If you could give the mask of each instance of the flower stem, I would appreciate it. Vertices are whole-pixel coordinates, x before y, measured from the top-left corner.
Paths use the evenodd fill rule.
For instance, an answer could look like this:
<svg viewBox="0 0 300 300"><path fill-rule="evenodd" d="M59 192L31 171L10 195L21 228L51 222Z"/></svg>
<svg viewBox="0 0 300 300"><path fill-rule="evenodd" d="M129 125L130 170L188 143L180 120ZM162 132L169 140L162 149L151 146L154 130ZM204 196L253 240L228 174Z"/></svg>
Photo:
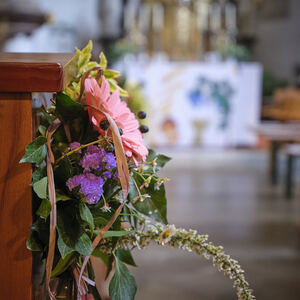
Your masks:
<svg viewBox="0 0 300 300"><path fill-rule="evenodd" d="M91 142L87 144L82 145L74 149L63 155L59 158L57 159L55 163L57 164L58 163L66 157L71 155L76 152L80 151L80 150L85 148L89 146L100 142L104 140L102 137L101 139L99 139L95 141Z"/></svg>

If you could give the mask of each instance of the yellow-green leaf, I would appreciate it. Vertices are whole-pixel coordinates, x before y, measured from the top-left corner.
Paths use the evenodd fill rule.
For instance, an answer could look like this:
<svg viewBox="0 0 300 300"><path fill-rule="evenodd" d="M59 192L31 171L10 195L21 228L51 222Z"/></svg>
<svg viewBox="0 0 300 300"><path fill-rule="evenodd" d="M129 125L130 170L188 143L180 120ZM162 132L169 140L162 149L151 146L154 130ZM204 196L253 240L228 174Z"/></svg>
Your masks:
<svg viewBox="0 0 300 300"><path fill-rule="evenodd" d="M101 52L99 56L100 60L100 67L104 70L106 70L107 66L107 60L103 52Z"/></svg>
<svg viewBox="0 0 300 300"><path fill-rule="evenodd" d="M103 73L106 78L107 79L111 78L115 78L120 77L120 72L113 70L109 69L105 69Z"/></svg>

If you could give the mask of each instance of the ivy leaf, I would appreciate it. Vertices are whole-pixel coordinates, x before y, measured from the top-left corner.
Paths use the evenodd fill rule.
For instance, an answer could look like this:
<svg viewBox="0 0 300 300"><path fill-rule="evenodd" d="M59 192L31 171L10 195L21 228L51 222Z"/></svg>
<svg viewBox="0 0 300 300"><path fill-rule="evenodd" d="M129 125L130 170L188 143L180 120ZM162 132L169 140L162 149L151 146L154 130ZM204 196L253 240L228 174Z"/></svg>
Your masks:
<svg viewBox="0 0 300 300"><path fill-rule="evenodd" d="M100 258L106 266L108 269L109 265L109 255L100 251L98 248L95 248L93 252L92 251L92 256L94 256Z"/></svg>
<svg viewBox="0 0 300 300"><path fill-rule="evenodd" d="M168 223L166 215L167 215L167 202L165 194L165 189L163 183L157 191L154 187L156 180L155 178L152 178L150 184L148 188L144 188L143 194L149 194L150 198L147 198L143 201L136 201L133 205L138 211L156 221L166 224ZM135 186L132 181L135 180L138 186L142 185L144 181L137 175L134 175L131 180L131 186L129 196L129 200L132 201L135 197L140 196Z"/></svg>
<svg viewBox="0 0 300 300"><path fill-rule="evenodd" d="M75 54L72 58L64 67L64 82L66 87L69 85L73 78L77 76L78 72L78 65L79 55Z"/></svg>
<svg viewBox="0 0 300 300"><path fill-rule="evenodd" d="M81 73L85 71L87 69L85 68L89 61L90 61L93 44L91 40L89 40L88 44L81 50L80 51L77 47L76 50L76 55L78 55L78 63L79 73Z"/></svg>
<svg viewBox="0 0 300 300"><path fill-rule="evenodd" d="M87 205L82 202L80 202L79 207L80 216L83 221L87 222L91 230L92 232L94 228L94 222L93 217L90 210Z"/></svg>
<svg viewBox="0 0 300 300"><path fill-rule="evenodd" d="M32 142L27 145L25 149L25 154L21 160L20 159L20 163L28 162L37 164L36 165L38 167L45 158L47 153L46 145L44 144L48 141L45 137L41 136L39 136Z"/></svg>
<svg viewBox="0 0 300 300"><path fill-rule="evenodd" d="M104 75L106 79L113 78L121 77L120 76L120 72L114 70L108 69L103 71L103 75Z"/></svg>
<svg viewBox="0 0 300 300"><path fill-rule="evenodd" d="M158 170L162 168L165 164L171 160L171 158L167 156L160 154L156 153L154 150L150 149L148 155L146 159L146 162L151 163L156 157L156 162L157 164L156 169Z"/></svg>
<svg viewBox="0 0 300 300"><path fill-rule="evenodd" d="M136 267L138 267L137 266L131 254L131 251L129 249L125 249L119 248L118 250L117 248L116 254L119 259L126 264Z"/></svg>
<svg viewBox="0 0 300 300"><path fill-rule="evenodd" d="M44 177L46 176L46 166L38 168L33 172L32 177L32 185L36 182L40 180Z"/></svg>
<svg viewBox="0 0 300 300"><path fill-rule="evenodd" d="M40 216L46 220L50 213L52 208L51 204L49 200L45 198L46 199L43 199L37 211L36 210L36 214Z"/></svg>
<svg viewBox="0 0 300 300"><path fill-rule="evenodd" d="M62 258L64 259L67 255L74 251L74 250L66 245L60 235L59 235L57 243L58 248Z"/></svg>
<svg viewBox="0 0 300 300"><path fill-rule="evenodd" d="M74 253L69 253L65 258L61 258L58 262L53 270L52 269L51 277L55 277L61 274L65 271L66 271L69 266L76 260L76 254Z"/></svg>
<svg viewBox="0 0 300 300"><path fill-rule="evenodd" d="M92 243L89 237L86 233L83 233L75 244L75 250L81 254L85 256L89 255L91 254L93 250L92 247Z"/></svg>
<svg viewBox="0 0 300 300"><path fill-rule="evenodd" d="M44 199L47 198L47 184L48 182L47 177L43 177L43 178L33 184L33 189L34 191L40 199Z"/></svg>
<svg viewBox="0 0 300 300"><path fill-rule="evenodd" d="M78 240L79 240L82 233L82 230L79 223L77 218L76 217L76 209L72 206L66 206L64 205L61 210L59 206L57 212L57 228L60 236L68 247L75 249L75 245Z"/></svg>
<svg viewBox="0 0 300 300"><path fill-rule="evenodd" d="M34 232L32 232L30 236L28 238L26 242L26 245L27 249L28 249L32 251L40 251L42 250L40 246L40 244L36 238Z"/></svg>
<svg viewBox="0 0 300 300"><path fill-rule="evenodd" d="M110 86L110 88L112 92L116 90L117 89L119 90L120 94L120 96L124 97L128 97L129 96L127 91L121 88L113 78L111 78L107 79L107 80Z"/></svg>
<svg viewBox="0 0 300 300"><path fill-rule="evenodd" d="M136 282L133 276L126 266L126 265L121 262L118 257L116 257L115 264L115 272L109 286L109 294L112 300L133 300L137 289Z"/></svg>
<svg viewBox="0 0 300 300"><path fill-rule="evenodd" d="M100 60L100 67L103 69L101 70L106 70L107 66L107 60L103 52L101 52L99 56Z"/></svg>
<svg viewBox="0 0 300 300"><path fill-rule="evenodd" d="M63 93L58 93L56 96L56 111L60 114L61 118L63 121L73 119L77 117L81 116L84 111L84 110L83 106L79 103L73 100L67 95Z"/></svg>
<svg viewBox="0 0 300 300"><path fill-rule="evenodd" d="M56 189L56 202L61 201L65 201L72 200L72 198L67 195L63 194L64 193L58 192Z"/></svg>

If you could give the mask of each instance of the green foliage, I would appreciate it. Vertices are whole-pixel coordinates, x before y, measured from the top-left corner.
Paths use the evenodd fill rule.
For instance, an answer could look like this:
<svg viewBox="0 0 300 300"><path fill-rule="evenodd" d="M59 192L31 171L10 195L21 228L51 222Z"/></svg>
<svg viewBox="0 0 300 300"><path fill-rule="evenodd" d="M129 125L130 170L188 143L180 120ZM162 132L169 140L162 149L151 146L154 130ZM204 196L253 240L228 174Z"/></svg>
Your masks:
<svg viewBox="0 0 300 300"><path fill-rule="evenodd" d="M116 81L112 78L108 78L107 80L110 86L111 91L113 92L118 89L120 93L120 96L124 97L128 97L128 92L119 86L118 85Z"/></svg>
<svg viewBox="0 0 300 300"><path fill-rule="evenodd" d="M99 248L95 248L92 254L92 255L101 259L107 268L109 267L109 255L100 251Z"/></svg>
<svg viewBox="0 0 300 300"><path fill-rule="evenodd" d="M74 251L74 250L66 245L60 235L58 236L57 245L62 258L64 259L67 255Z"/></svg>
<svg viewBox="0 0 300 300"><path fill-rule="evenodd" d="M35 235L34 231L28 238L26 242L26 245L27 249L31 250L32 251L41 251L42 249L38 240L35 236Z"/></svg>
<svg viewBox="0 0 300 300"><path fill-rule="evenodd" d="M279 79L272 73L268 71L264 71L263 74L263 78L262 91L263 97L271 97L276 89L286 87L288 84L289 83L285 80Z"/></svg>
<svg viewBox="0 0 300 300"><path fill-rule="evenodd" d="M35 183L40 180L47 175L46 172L46 166L42 167L41 167L35 170L32 175L32 186Z"/></svg>
<svg viewBox="0 0 300 300"><path fill-rule="evenodd" d="M45 158L47 153L46 144L47 140L44 136L39 136L32 142L27 145L25 150L25 154L21 160L20 159L20 163L28 162L31 163L35 163L38 167Z"/></svg>
<svg viewBox="0 0 300 300"><path fill-rule="evenodd" d="M47 177L43 177L43 178L38 181L37 180L34 184L33 182L33 189L34 191L40 199L44 199L47 198L47 184L48 182Z"/></svg>
<svg viewBox="0 0 300 300"><path fill-rule="evenodd" d="M92 252L92 244L91 240L87 234L85 233L84 232L76 242L75 245L75 250L79 253L85 256L90 255Z"/></svg>
<svg viewBox="0 0 300 300"><path fill-rule="evenodd" d="M154 150L150 149L148 155L146 159L146 162L151 163L155 158L156 160L156 165L157 163L156 170L159 170L165 166L165 164L171 160L171 158L167 156L160 154L156 153Z"/></svg>
<svg viewBox="0 0 300 300"><path fill-rule="evenodd" d="M61 116L61 120L64 121L71 120L77 117L81 116L84 111L83 106L79 103L73 100L67 95L63 93L58 93L56 97L56 112Z"/></svg>
<svg viewBox="0 0 300 300"><path fill-rule="evenodd" d="M37 211L36 210L36 214L40 216L46 220L49 215L51 211L52 207L50 201L47 199L42 199L42 201Z"/></svg>
<svg viewBox="0 0 300 300"><path fill-rule="evenodd" d="M55 277L61 274L65 271L66 271L69 266L72 265L73 261L74 263L76 259L76 254L74 253L69 253L65 258L61 258L58 262L53 270L52 269L51 277Z"/></svg>
<svg viewBox="0 0 300 300"><path fill-rule="evenodd" d="M162 223L167 224L167 215L166 217L167 209L165 191L164 185L162 184L159 189L155 189L155 185L156 179L152 177L148 188L144 188L144 191L142 191L142 194L147 194L151 197L141 201L137 201L132 204L138 211L154 220ZM131 180L131 187L129 195L130 202L131 201L140 195L133 181L134 180L139 188L144 182L144 181L139 174L135 173Z"/></svg>
<svg viewBox="0 0 300 300"><path fill-rule="evenodd" d="M114 237L119 237L128 235L132 233L132 231L115 231L109 230L111 231L107 231L104 235L103 238Z"/></svg>
<svg viewBox="0 0 300 300"><path fill-rule="evenodd" d="M87 205L82 202L80 202L79 206L79 210L81 218L84 221L89 225L91 231L93 232L94 228L94 222L93 217L90 210Z"/></svg>
<svg viewBox="0 0 300 300"><path fill-rule="evenodd" d="M133 300L136 293L137 288L135 280L133 276L126 266L126 265L122 263L118 257L116 257L115 262L115 272L109 286L109 294L112 300Z"/></svg>
<svg viewBox="0 0 300 300"><path fill-rule="evenodd" d="M116 252L116 255L119 259L120 260L126 264L136 267L138 267L137 266L131 254L130 250L126 249L119 248Z"/></svg>
<svg viewBox="0 0 300 300"><path fill-rule="evenodd" d="M103 52L101 52L99 56L100 62L100 64L99 64L102 69L102 70L106 70L107 66L107 60Z"/></svg>

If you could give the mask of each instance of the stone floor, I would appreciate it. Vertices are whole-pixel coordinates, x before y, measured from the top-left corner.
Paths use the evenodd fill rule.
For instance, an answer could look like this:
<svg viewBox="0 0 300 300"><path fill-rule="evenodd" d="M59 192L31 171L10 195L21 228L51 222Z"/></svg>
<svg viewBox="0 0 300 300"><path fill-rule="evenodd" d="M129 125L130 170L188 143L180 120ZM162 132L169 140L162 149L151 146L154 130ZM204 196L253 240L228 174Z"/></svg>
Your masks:
<svg viewBox="0 0 300 300"><path fill-rule="evenodd" d="M295 198L290 201L284 200L282 184L273 189L269 184L267 174L267 164L268 160L264 152L256 151L214 151L193 150L182 152L176 152L164 151L174 157L162 174L172 179L167 184L168 208L168 221L182 227L195 229L202 233L209 234L210 240L225 247L225 251L238 260L246 272L246 277L254 290L257 299L266 300L296 300L300 299L300 255L299 238L297 234L297 224L300 220L300 191L296 190ZM198 299L209 300L222 300L237 299L231 281L216 270L210 263L199 256L179 250L169 249L154 246L142 251L136 250L134 254L139 268L132 270L137 280L138 288L136 299L141 300L159 299L186 300Z"/></svg>

